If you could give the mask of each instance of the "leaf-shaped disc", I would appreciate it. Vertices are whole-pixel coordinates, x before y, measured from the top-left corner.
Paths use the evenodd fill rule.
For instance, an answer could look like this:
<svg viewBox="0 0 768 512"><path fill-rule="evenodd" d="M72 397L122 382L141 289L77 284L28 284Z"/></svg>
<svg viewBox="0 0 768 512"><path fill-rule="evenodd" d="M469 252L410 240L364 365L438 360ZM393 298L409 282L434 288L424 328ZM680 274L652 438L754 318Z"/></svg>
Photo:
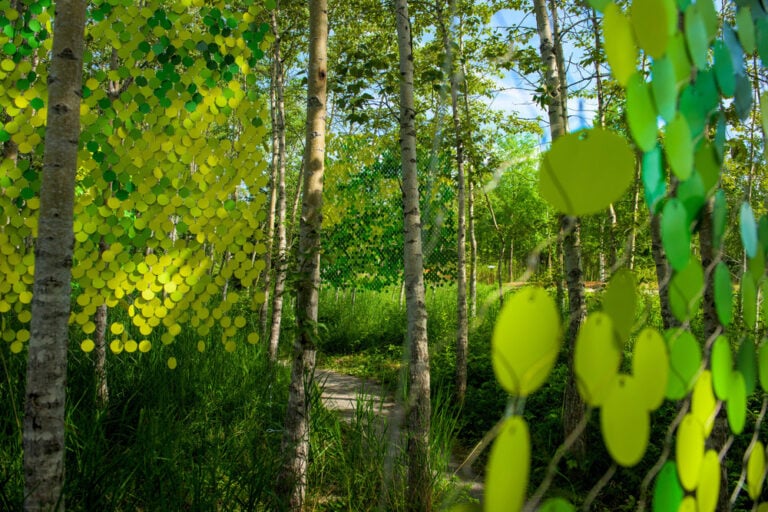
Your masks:
<svg viewBox="0 0 768 512"><path fill-rule="evenodd" d="M725 326L730 325L732 319L733 291L730 273L726 264L722 261L715 267L713 283L715 306L719 321Z"/></svg>
<svg viewBox="0 0 768 512"><path fill-rule="evenodd" d="M666 196L666 179L663 167L661 148L657 145L653 150L644 154L642 165L642 177L647 205L652 213L658 213L660 201Z"/></svg>
<svg viewBox="0 0 768 512"><path fill-rule="evenodd" d="M716 400L713 393L712 384L712 374L708 369L701 373L696 381L692 395L691 412L699 421L703 427L705 437L709 436L712 430L714 423L714 414L716 406Z"/></svg>
<svg viewBox="0 0 768 512"><path fill-rule="evenodd" d="M630 22L615 3L611 2L605 9L603 24L606 56L614 76L619 84L626 87L629 79L636 69L637 52L632 35L632 28Z"/></svg>
<svg viewBox="0 0 768 512"><path fill-rule="evenodd" d="M650 432L650 418L647 411L636 405L643 402L643 393L634 377L626 375L620 375L615 379L613 388L605 400L600 415L603 438L609 453L618 464L627 467L633 466L641 460L644 454L648 443Z"/></svg>
<svg viewBox="0 0 768 512"><path fill-rule="evenodd" d="M693 167L694 158L692 145L691 132L687 120L680 113L667 125L666 132L666 139L664 143L665 151L672 171L682 182L690 177Z"/></svg>
<svg viewBox="0 0 768 512"><path fill-rule="evenodd" d="M610 316L613 321L613 326L618 336L622 346L629 338L634 323L635 311L637 302L636 291L636 282L634 274L629 269L619 269L611 278L606 291L603 301L603 310Z"/></svg>
<svg viewBox="0 0 768 512"><path fill-rule="evenodd" d="M645 81L642 74L636 73L630 77L626 90L627 97L626 104L626 117L632 137L639 148L643 151L649 151L654 148L656 144L657 126L656 113L649 86Z"/></svg>
<svg viewBox="0 0 768 512"><path fill-rule="evenodd" d="M757 313L757 289L753 277L750 272L745 272L742 276L740 289L742 305L742 315L746 326L751 329L755 328Z"/></svg>
<svg viewBox="0 0 768 512"><path fill-rule="evenodd" d="M761 93L760 100L761 115L763 132L764 137L768 137L768 91Z"/></svg>
<svg viewBox="0 0 768 512"><path fill-rule="evenodd" d="M663 246L668 260L672 268L679 271L686 267L690 259L691 239L690 225L688 221L688 213L682 201L676 198L672 198L667 201L663 209L661 220L661 234Z"/></svg>
<svg viewBox="0 0 768 512"><path fill-rule="evenodd" d="M667 398L674 400L682 399L692 388L696 374L700 366L702 357L699 343L689 331L667 331L667 335L672 338L668 340L670 369L666 394Z"/></svg>
<svg viewBox="0 0 768 512"><path fill-rule="evenodd" d="M651 327L646 327L639 335L635 344L632 362L633 374L642 392L647 410L652 411L658 408L663 401L667 387L669 375L669 358L666 345L660 333Z"/></svg>
<svg viewBox="0 0 768 512"><path fill-rule="evenodd" d="M698 3L690 6L685 10L684 17L684 26L686 39L688 46L689 53L694 64L699 70L706 68L707 64L707 55L709 44L706 26L700 12Z"/></svg>
<svg viewBox="0 0 768 512"><path fill-rule="evenodd" d="M694 497L689 495L685 497L681 503L679 508L676 512L697 512L697 506L696 501Z"/></svg>
<svg viewBox="0 0 768 512"><path fill-rule="evenodd" d="M692 257L686 267L674 275L670 283L669 292L670 306L674 315L682 322L689 318L695 316L699 309L702 297L702 293L704 282L704 274L700 262Z"/></svg>
<svg viewBox="0 0 768 512"><path fill-rule="evenodd" d="M712 41L715 37L719 28L719 15L715 7L713 0L697 0L697 4L699 8L699 12L704 23L706 29L708 41Z"/></svg>
<svg viewBox="0 0 768 512"><path fill-rule="evenodd" d="M687 216L687 225L690 226L699 215L701 209L705 202L705 189L699 172L694 170L688 180L680 183L677 190L677 199L682 202L685 208Z"/></svg>
<svg viewBox="0 0 768 512"><path fill-rule="evenodd" d="M614 133L600 129L591 129L565 135L557 139L542 160L539 176L539 188L542 196L559 211L570 215L579 216L595 213L603 210L621 197L633 180L635 161L633 153L625 139Z"/></svg>
<svg viewBox="0 0 768 512"><path fill-rule="evenodd" d="M743 375L738 371L733 371L728 393L727 410L727 418L731 430L735 435L740 435L743 431L746 418L746 394L745 381Z"/></svg>
<svg viewBox="0 0 768 512"><path fill-rule="evenodd" d="M574 370L576 374L578 389L587 404L594 406L600 406L612 388L613 382L616 379L621 361L622 353L620 346L616 343L613 325L611 317L604 313L595 312L589 315L579 330L574 351Z"/></svg>
<svg viewBox="0 0 768 512"><path fill-rule="evenodd" d="M712 223L713 221L713 245L716 249L721 247L727 222L727 203L723 189L718 189L715 195L714 201Z"/></svg>
<svg viewBox="0 0 768 512"><path fill-rule="evenodd" d="M768 338L765 338L759 348L757 361L760 384L763 390L764 391L768 390Z"/></svg>
<svg viewBox="0 0 768 512"><path fill-rule="evenodd" d="M677 469L674 461L667 460L664 464L657 477L654 487L652 506L652 511L656 512L677 511L683 499L684 491L678 479Z"/></svg>
<svg viewBox="0 0 768 512"><path fill-rule="evenodd" d="M762 442L757 441L754 445L748 460L747 469L747 487L750 498L754 501L760 496L763 484L766 465L765 454L765 449Z"/></svg>
<svg viewBox="0 0 768 512"><path fill-rule="evenodd" d="M706 451L702 460L699 480L699 484L696 490L696 497L698 508L698 512L714 512L717 505L720 488L720 464L717 452L711 449Z"/></svg>
<svg viewBox="0 0 768 512"><path fill-rule="evenodd" d="M598 12L603 13L606 7L609 3L612 3L611 0L588 0L589 5Z"/></svg>
<svg viewBox="0 0 768 512"><path fill-rule="evenodd" d="M728 392L732 378L733 366L733 359L729 342L727 338L721 335L714 342L711 353L711 366L714 392L717 398L724 401L728 399Z"/></svg>
<svg viewBox="0 0 768 512"><path fill-rule="evenodd" d="M566 500L562 498L549 498L538 508L538 512L575 512L576 508L571 503Z"/></svg>
<svg viewBox="0 0 768 512"><path fill-rule="evenodd" d="M762 316L764 324L768 324L768 280L764 280L761 286L761 291L763 299L762 302Z"/></svg>
<svg viewBox="0 0 768 512"><path fill-rule="evenodd" d="M501 386L509 393L520 396L526 396L536 390L546 379L557 357L560 348L562 332L558 310L553 299L542 288L530 287L520 291L507 302L500 313L495 326L492 339L492 362L495 374Z"/></svg>
<svg viewBox="0 0 768 512"><path fill-rule="evenodd" d="M651 90L656 107L659 114L665 122L671 122L675 117L677 105L677 82L674 67L672 62L667 56L654 60L652 67L652 81Z"/></svg>
<svg viewBox="0 0 768 512"><path fill-rule="evenodd" d="M733 96L735 88L735 72L730 53L722 40L718 39L713 43L714 57L714 67L717 83L723 97L729 98Z"/></svg>
<svg viewBox="0 0 768 512"><path fill-rule="evenodd" d="M674 67L677 87L679 87L690 82L691 78L691 64L689 60L684 36L680 31L670 39L668 44L667 55Z"/></svg>
<svg viewBox="0 0 768 512"><path fill-rule="evenodd" d="M748 257L752 258L755 256L758 249L758 237L757 224L752 209L748 203L744 202L741 206L740 213L740 231L742 243Z"/></svg>
<svg viewBox="0 0 768 512"><path fill-rule="evenodd" d="M747 6L743 6L738 9L736 16L736 23L739 40L746 54L750 55L755 52L755 36L754 23L752 17L750 8Z"/></svg>
<svg viewBox="0 0 768 512"><path fill-rule="evenodd" d="M676 442L676 453L675 458L677 463L678 475L683 488L688 491L692 491L697 487L701 471L701 465L704 457L705 439L703 428L697 419L691 414L686 414L678 428Z"/></svg>
<svg viewBox="0 0 768 512"><path fill-rule="evenodd" d="M736 369L740 372L744 379L746 396L750 396L755 390L757 383L757 365L754 342L749 338L744 338L738 350L736 361Z"/></svg>
<svg viewBox="0 0 768 512"><path fill-rule="evenodd" d="M702 141L695 153L694 160L694 165L697 172L695 174L699 175L706 195L709 196L712 191L718 185L720 178L720 167L717 161L715 149L709 142Z"/></svg>
<svg viewBox="0 0 768 512"><path fill-rule="evenodd" d="M661 57L665 52L669 36L668 25L668 16L672 13L668 13L666 8L668 4L663 0L635 0L632 4L630 10L630 17L636 40L641 49L654 58Z"/></svg>
<svg viewBox="0 0 768 512"><path fill-rule="evenodd" d="M530 468L530 439L527 425L523 418L516 415L506 420L492 446L486 471L485 488L485 511L491 511L504 510L519 511L522 507L526 495Z"/></svg>

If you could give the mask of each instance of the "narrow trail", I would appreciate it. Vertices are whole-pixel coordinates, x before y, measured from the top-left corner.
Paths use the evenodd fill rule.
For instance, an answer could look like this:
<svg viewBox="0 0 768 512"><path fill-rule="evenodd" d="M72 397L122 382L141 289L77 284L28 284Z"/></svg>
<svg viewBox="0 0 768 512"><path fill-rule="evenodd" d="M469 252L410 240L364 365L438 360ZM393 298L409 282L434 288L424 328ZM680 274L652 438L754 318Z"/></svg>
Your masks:
<svg viewBox="0 0 768 512"><path fill-rule="evenodd" d="M400 439L400 429L404 422L403 405L399 403L378 384L356 377L335 372L330 370L318 369L315 373L315 379L322 391L321 399L326 408L337 412L343 421L351 422L356 412L357 403L358 399L372 400L373 408L381 422L381 432L386 431L391 448L394 452ZM474 473L470 467L466 465L459 473L455 472L461 463L453 455L448 463L450 475L456 475L470 496L482 502L483 490L482 478Z"/></svg>

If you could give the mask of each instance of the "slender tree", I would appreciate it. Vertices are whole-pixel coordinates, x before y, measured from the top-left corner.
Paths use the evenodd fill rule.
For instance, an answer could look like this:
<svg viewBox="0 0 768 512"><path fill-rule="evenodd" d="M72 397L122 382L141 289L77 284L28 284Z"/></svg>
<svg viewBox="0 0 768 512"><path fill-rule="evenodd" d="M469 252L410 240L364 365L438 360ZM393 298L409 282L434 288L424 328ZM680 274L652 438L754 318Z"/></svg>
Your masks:
<svg viewBox="0 0 768 512"><path fill-rule="evenodd" d="M409 394L406 410L408 475L406 504L410 511L430 511L432 507L431 498L431 474L429 460L429 438L431 409L430 398L430 377L424 280L417 166L414 90L414 64L411 25L409 17L407 0L396 0L395 7L400 73L400 140L403 181L404 243L404 271L407 319L406 343L409 350Z"/></svg>
<svg viewBox="0 0 768 512"><path fill-rule="evenodd" d="M320 235L322 220L322 203L325 145L326 118L328 11L327 0L309 0L310 25L306 141L304 157L303 198L299 240L296 311L297 329L282 447L286 459L279 478L278 491L284 504L289 510L298 511L302 510L307 484L307 470L309 459L309 392L312 384L315 367L317 333L318 295L320 283Z"/></svg>
<svg viewBox="0 0 768 512"><path fill-rule="evenodd" d="M73 226L74 194L80 121L86 1L81 0L60 0L56 6L52 57L48 82L48 111L40 201L32 307L31 334L29 346L23 442L24 452L25 497L24 508L28 511L64 510L64 435L68 330L71 294L71 273L74 239Z"/></svg>

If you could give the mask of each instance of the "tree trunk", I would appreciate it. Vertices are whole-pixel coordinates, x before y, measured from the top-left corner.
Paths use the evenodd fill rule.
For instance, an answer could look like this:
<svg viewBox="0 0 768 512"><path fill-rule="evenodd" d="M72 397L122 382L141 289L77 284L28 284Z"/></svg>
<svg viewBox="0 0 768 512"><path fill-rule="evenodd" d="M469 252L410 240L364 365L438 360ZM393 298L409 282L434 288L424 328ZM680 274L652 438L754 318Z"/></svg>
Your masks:
<svg viewBox="0 0 768 512"><path fill-rule="evenodd" d="M106 332L108 316L108 309L106 303L98 305L94 318L95 329L94 332L94 364L96 387L96 403L98 408L103 409L107 406L109 399L106 365ZM99 252L102 254L108 248L102 236L99 243Z"/></svg>
<svg viewBox="0 0 768 512"><path fill-rule="evenodd" d="M29 344L23 437L25 490L24 509L28 511L49 510L63 511L66 507L63 493L64 473L64 436L68 329L71 289L71 273L74 239L73 226L74 192L80 124L80 104L81 100L86 2L78 0L61 0L57 3L54 25L53 46L48 83L48 109L40 199L32 305L31 335Z"/></svg>
<svg viewBox="0 0 768 512"><path fill-rule="evenodd" d="M468 184L468 221L470 245L470 265L469 288L469 301L470 317L473 318L476 316L477 303L477 255L478 249L475 231L474 212L474 188L471 175L471 168L470 170Z"/></svg>
<svg viewBox="0 0 768 512"><path fill-rule="evenodd" d="M430 376L427 337L427 316L423 275L423 263L417 168L415 110L413 95L414 81L414 71L411 28L408 12L407 0L395 0L400 72L400 143L401 149L404 225L404 265L406 294L407 326L406 342L410 352L408 401L406 405L407 442L406 451L408 469L406 499L406 508L411 511L428 512L432 509L430 462L429 458L430 404Z"/></svg>
<svg viewBox="0 0 768 512"><path fill-rule="evenodd" d="M634 270L635 264L636 241L637 233L637 228L640 200L641 174L641 169L642 155L638 155L639 157L636 164L636 169L633 190L633 200L631 218L631 228L627 244L627 265L630 270Z"/></svg>
<svg viewBox="0 0 768 512"><path fill-rule="evenodd" d="M561 234L563 241L564 263L569 302L569 320L565 346L568 363L570 370L565 392L563 412L563 429L566 437L574 430L583 413L584 405L578 393L573 375L573 348L578 330L586 315L586 308L584 299L583 274L581 257L579 220L561 215ZM552 34L545 0L535 0L534 6L540 43L540 55L545 66L545 88L548 95L548 109L551 137L553 141L567 132L566 78L564 74L561 43L558 32ZM582 460L587 451L583 436L574 444L574 453ZM553 17L556 22L556 13L553 9Z"/></svg>
<svg viewBox="0 0 768 512"><path fill-rule="evenodd" d="M457 200L458 204L457 235L457 317L455 381L456 395L459 404L463 403L466 392L467 378L468 325L467 303L466 246L465 193L465 177L464 142L461 121L459 113L459 90L458 75L455 71L453 49L448 28L444 20L441 0L435 3L437 17L441 32L449 78L457 169Z"/></svg>
<svg viewBox="0 0 768 512"><path fill-rule="evenodd" d="M272 134L272 146L271 165L269 183L270 196L267 220L267 250L265 254L265 266L262 273L263 277L264 301L261 305L259 312L260 326L260 333L262 338L266 338L267 323L270 295L272 264L272 255L274 248L275 222L278 195L277 186L277 170L279 163L279 138L277 126L277 101L276 86L278 69L280 65L280 52L279 48L280 38L279 28L277 20L276 8L272 10L271 19L272 29L275 39L273 46L273 57L271 74L270 99Z"/></svg>
<svg viewBox="0 0 768 512"><path fill-rule="evenodd" d="M277 359L280 336L287 266L286 206L285 173L286 169L285 158L286 151L285 144L285 117L283 73L280 48L280 37L278 21L279 7L277 7L271 12L273 29L275 36L274 49L275 57L274 85L276 100L275 107L275 129L277 133L277 217L276 221L278 249L273 301L270 335L268 347L269 359L274 363Z"/></svg>
<svg viewBox="0 0 768 512"><path fill-rule="evenodd" d="M307 470L309 459L310 393L314 374L316 353L318 301L320 278L320 238L322 219L322 203L325 145L327 85L327 55L328 15L327 0L309 0L310 25L306 139L304 158L304 187L299 239L296 310L297 328L284 432L281 446L286 459L278 479L278 494L284 505L290 510L298 512L302 510L307 484Z"/></svg>

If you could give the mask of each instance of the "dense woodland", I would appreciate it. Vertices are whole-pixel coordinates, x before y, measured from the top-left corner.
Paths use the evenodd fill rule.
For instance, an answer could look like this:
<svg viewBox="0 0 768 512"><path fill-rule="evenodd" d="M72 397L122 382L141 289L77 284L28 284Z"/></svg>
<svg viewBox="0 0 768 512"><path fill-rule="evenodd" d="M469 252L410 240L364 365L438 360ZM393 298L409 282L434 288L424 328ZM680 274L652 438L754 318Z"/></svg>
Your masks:
<svg viewBox="0 0 768 512"><path fill-rule="evenodd" d="M505 0L288 0L240 1L0 0L0 337L0 510L245 510L655 510L767 510L765 413L768 409L768 205L764 137L768 129L768 12L758 0L509 1ZM323 407L316 369L328 369L378 382L401 404L404 414L396 436L380 429L380 411L362 399L350 422ZM480 503L458 476L466 466L485 482Z"/></svg>

